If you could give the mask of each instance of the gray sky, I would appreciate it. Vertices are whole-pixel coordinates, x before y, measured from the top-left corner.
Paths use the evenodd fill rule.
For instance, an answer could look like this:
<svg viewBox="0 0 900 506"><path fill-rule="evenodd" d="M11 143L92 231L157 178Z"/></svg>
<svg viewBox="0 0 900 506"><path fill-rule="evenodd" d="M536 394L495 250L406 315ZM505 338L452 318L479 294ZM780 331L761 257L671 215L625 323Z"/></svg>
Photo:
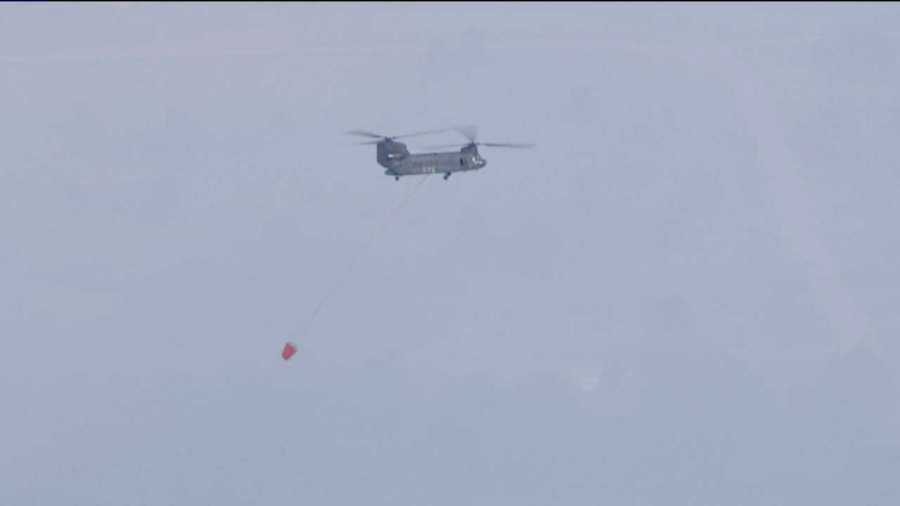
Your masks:
<svg viewBox="0 0 900 506"><path fill-rule="evenodd" d="M0 7L0 343L0 400L0 503L112 505L403 504L456 505L584 504L891 505L900 502L900 343L900 269L898 130L900 125L900 8L893 4L125 4L8 4ZM484 141L536 141L534 152L483 148L484 171L426 180L400 214L389 213L417 181L386 178L371 148L341 133L357 127L391 134L457 124L478 124ZM410 147L461 140L452 133L410 142ZM278 354L286 339L300 346L288 364ZM338 289L311 323L314 305L332 288Z"/></svg>

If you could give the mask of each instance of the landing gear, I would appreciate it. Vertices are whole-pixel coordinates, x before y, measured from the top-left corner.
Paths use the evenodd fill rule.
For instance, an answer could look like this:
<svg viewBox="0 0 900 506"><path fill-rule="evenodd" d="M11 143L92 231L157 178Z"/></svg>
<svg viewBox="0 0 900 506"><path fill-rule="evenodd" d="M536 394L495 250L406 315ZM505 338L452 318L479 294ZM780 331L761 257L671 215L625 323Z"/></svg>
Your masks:
<svg viewBox="0 0 900 506"><path fill-rule="evenodd" d="M400 177L401 176L395 176L395 181L399 181Z"/></svg>
<svg viewBox="0 0 900 506"><path fill-rule="evenodd" d="M446 180L450 177L451 173L447 172L449 173L445 173L443 179Z"/></svg>

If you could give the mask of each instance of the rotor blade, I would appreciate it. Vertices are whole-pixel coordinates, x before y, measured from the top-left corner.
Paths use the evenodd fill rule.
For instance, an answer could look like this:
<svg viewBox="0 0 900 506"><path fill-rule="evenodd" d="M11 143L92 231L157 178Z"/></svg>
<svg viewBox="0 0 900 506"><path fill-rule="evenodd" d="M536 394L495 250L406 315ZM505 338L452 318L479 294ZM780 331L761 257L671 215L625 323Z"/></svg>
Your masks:
<svg viewBox="0 0 900 506"><path fill-rule="evenodd" d="M374 140L370 141L364 141L356 143L358 145L372 145L377 144L381 142L381 140Z"/></svg>
<svg viewBox="0 0 900 506"><path fill-rule="evenodd" d="M462 125L454 128L454 129L468 139L471 142L476 142L477 135L478 131L477 127L473 125Z"/></svg>
<svg viewBox="0 0 900 506"><path fill-rule="evenodd" d="M464 144L458 143L457 144L435 145L433 145L425 146L426 149L435 149L456 148L457 148L465 146L468 144Z"/></svg>
<svg viewBox="0 0 900 506"><path fill-rule="evenodd" d="M473 144L477 146L499 147L522 148L522 149L535 147L535 143L504 143L476 142L474 143L464 143L440 145L432 145L426 146L426 148L433 149L449 148L469 146Z"/></svg>
<svg viewBox="0 0 900 506"><path fill-rule="evenodd" d="M347 134L366 137L381 139L386 137L385 136L362 130L353 130L346 132Z"/></svg>
<svg viewBox="0 0 900 506"><path fill-rule="evenodd" d="M536 145L533 143L490 143L487 142L483 143L477 143L480 145L492 147L499 147L520 148L532 148Z"/></svg>
<svg viewBox="0 0 900 506"><path fill-rule="evenodd" d="M443 129L438 129L421 131L399 135L389 137L393 139L396 138L401 138L431 134L444 132L449 130L445 128Z"/></svg>

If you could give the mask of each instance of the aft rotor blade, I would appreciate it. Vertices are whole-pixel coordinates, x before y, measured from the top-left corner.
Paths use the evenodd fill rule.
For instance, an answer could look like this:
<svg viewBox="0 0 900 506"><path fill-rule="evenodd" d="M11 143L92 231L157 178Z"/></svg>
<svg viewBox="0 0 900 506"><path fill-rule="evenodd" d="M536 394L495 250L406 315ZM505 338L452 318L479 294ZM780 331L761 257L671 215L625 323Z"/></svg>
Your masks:
<svg viewBox="0 0 900 506"><path fill-rule="evenodd" d="M362 130L352 130L345 133L359 136L382 139L386 137L375 133Z"/></svg>
<svg viewBox="0 0 900 506"><path fill-rule="evenodd" d="M449 130L445 128L443 129L438 129L421 131L394 136L390 136L391 139L397 138L401 138L417 136L444 132Z"/></svg>

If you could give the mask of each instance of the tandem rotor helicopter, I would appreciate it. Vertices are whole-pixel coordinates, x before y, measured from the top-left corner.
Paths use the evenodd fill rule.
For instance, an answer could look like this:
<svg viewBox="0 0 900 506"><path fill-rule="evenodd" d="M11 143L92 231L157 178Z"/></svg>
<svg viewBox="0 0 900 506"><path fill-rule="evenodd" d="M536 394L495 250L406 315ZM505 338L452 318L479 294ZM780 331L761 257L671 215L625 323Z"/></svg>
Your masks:
<svg viewBox="0 0 900 506"><path fill-rule="evenodd" d="M422 175L442 173L446 181L452 173L477 170L483 168L488 162L478 153L478 146L517 148L532 148L535 144L477 142L477 130L474 125L452 128L468 139L468 143L434 146L430 149L438 149L452 147L460 147L459 151L441 152L410 153L405 144L396 139L444 132L451 129L429 130L394 136L386 136L362 130L351 130L347 134L371 138L376 140L364 141L359 144L375 144L377 149L376 154L377 163L386 169L385 174L399 180L401 176Z"/></svg>

